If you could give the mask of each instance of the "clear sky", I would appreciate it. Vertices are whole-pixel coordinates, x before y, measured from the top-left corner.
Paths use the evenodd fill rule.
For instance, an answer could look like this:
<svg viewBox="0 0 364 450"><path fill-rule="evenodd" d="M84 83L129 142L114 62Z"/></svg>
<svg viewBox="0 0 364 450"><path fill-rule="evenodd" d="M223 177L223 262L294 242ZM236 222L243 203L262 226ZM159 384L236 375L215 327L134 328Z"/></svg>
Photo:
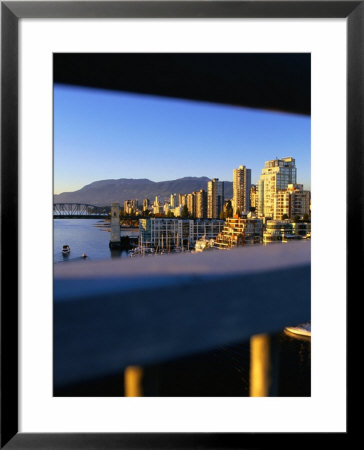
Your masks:
<svg viewBox="0 0 364 450"><path fill-rule="evenodd" d="M310 189L310 145L311 122L310 117L192 101L110 91L54 85L54 194L76 190L96 180L127 178L147 178L154 181L164 181L190 176L217 178L224 181L232 181L233 169L243 164L252 170L252 184L257 182L265 161L292 155L296 159L297 173L297 182L303 184L305 189Z"/></svg>

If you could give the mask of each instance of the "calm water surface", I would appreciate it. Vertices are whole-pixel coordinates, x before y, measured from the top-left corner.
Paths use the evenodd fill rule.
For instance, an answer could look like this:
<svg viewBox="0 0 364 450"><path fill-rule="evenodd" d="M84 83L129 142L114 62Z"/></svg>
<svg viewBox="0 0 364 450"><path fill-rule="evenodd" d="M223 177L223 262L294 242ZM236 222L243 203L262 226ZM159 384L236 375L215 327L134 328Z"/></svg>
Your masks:
<svg viewBox="0 0 364 450"><path fill-rule="evenodd" d="M116 251L111 252L109 248L110 233L109 231L109 224L99 219L54 219L54 261L55 263L81 259L81 256L84 252L87 256L87 260L93 260L108 259L112 257L127 257L127 253ZM121 230L121 235L138 236L138 229ZM69 256L63 256L62 251L63 245L69 245L71 250Z"/></svg>

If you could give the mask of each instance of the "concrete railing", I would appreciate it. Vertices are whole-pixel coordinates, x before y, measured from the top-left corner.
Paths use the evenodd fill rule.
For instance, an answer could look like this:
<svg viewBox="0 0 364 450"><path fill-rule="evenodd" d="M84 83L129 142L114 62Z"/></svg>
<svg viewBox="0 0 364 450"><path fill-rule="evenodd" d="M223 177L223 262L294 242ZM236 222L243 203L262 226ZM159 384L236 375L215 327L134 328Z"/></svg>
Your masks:
<svg viewBox="0 0 364 450"><path fill-rule="evenodd" d="M257 334L278 332L288 325L294 325L310 320L310 241L301 241L284 244L259 245L224 251L215 251L196 254L175 254L128 259L113 259L102 261L85 261L54 264L54 389L84 381L119 373L130 366L141 366L212 349L220 345L246 340Z"/></svg>

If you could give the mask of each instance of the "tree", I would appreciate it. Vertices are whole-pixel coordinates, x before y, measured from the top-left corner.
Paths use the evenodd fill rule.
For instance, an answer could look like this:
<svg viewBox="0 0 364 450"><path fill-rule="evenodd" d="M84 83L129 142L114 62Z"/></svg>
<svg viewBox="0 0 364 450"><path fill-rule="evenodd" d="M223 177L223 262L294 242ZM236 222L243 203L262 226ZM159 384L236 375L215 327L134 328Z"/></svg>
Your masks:
<svg viewBox="0 0 364 450"><path fill-rule="evenodd" d="M307 213L303 215L303 221L305 222L309 222L310 220L309 213L308 215Z"/></svg>
<svg viewBox="0 0 364 450"><path fill-rule="evenodd" d="M239 207L236 212L236 215L239 217L241 217L242 214Z"/></svg>
<svg viewBox="0 0 364 450"><path fill-rule="evenodd" d="M233 209L231 203L231 202L229 199L226 204L226 212L225 216L226 218L230 218L233 217Z"/></svg>
<svg viewBox="0 0 364 450"><path fill-rule="evenodd" d="M190 216L187 205L184 205L181 212L181 218L189 218Z"/></svg>
<svg viewBox="0 0 364 450"><path fill-rule="evenodd" d="M167 218L174 218L175 217L173 212L170 210L167 212Z"/></svg>
<svg viewBox="0 0 364 450"><path fill-rule="evenodd" d="M293 219L294 224L295 223L299 223L300 221L300 216L299 215L295 215Z"/></svg>
<svg viewBox="0 0 364 450"><path fill-rule="evenodd" d="M283 214L282 216L282 220L286 220L290 218L289 217L287 214Z"/></svg>

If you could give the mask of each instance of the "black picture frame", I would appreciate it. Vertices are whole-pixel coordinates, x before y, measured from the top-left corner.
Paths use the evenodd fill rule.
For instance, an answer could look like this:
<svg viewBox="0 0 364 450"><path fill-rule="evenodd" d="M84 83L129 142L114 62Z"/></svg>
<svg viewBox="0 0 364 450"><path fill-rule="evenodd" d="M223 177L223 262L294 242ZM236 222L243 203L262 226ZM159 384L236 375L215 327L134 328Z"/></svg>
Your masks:
<svg viewBox="0 0 364 450"><path fill-rule="evenodd" d="M22 18L195 18L347 18L347 214L346 221L350 226L350 231L347 235L347 299L355 292L363 267L354 256L354 248L362 255L363 205L364 192L362 178L364 151L364 1L327 1L127 1L57 2L37 1L1 1L1 8L1 448L23 449L28 448L50 449L146 448L258 448L283 443L281 433L78 433L18 433L18 230L18 121L18 21ZM312 436L308 433L298 436L294 433L283 436L286 444L302 445L311 442ZM348 437L348 433L337 433L336 442ZM314 442L319 443L320 438L327 440L327 435L317 433Z"/></svg>

